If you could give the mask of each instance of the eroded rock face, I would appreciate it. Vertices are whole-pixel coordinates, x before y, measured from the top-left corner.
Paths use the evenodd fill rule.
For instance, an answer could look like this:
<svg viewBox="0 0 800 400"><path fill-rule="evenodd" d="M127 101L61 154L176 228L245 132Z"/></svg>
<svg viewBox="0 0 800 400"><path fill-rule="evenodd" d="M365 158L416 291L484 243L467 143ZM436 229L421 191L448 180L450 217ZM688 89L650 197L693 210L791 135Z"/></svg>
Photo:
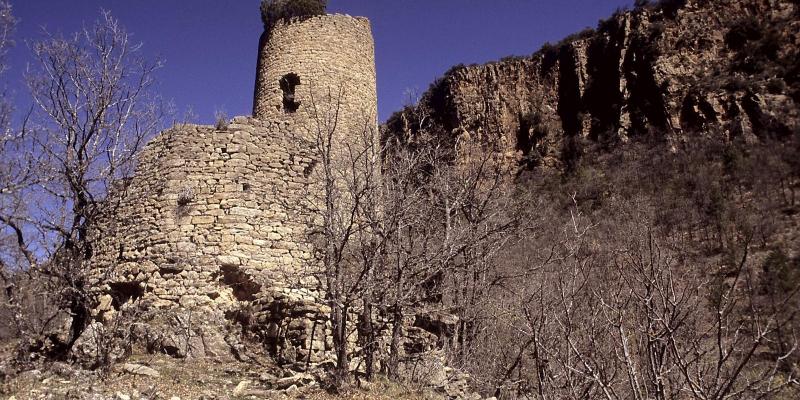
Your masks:
<svg viewBox="0 0 800 400"><path fill-rule="evenodd" d="M798 57L800 21L797 3L789 0L687 0L662 8L645 8L616 15L600 24L597 30L583 32L555 46L547 46L531 57L508 59L484 65L454 67L424 95L417 107L396 114L387 122L386 129L389 134L413 133L419 130L419 115L426 115L428 126L456 137L465 135L497 146L505 152L519 151L524 166L568 167L570 157L581 152L576 143L609 145L645 135L676 144L698 133L717 135L723 140L754 140L791 134L798 126L800 91L798 79Z"/></svg>

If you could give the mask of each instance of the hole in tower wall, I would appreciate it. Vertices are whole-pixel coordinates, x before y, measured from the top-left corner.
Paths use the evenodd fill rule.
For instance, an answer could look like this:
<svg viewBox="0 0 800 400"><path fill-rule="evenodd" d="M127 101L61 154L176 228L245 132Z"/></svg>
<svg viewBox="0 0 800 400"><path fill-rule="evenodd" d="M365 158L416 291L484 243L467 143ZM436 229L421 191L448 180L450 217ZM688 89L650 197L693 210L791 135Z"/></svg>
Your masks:
<svg viewBox="0 0 800 400"><path fill-rule="evenodd" d="M252 301L256 300L258 294L261 289L261 285L253 281L250 276L236 266L228 265L223 265L220 269L222 273L222 282L233 290L233 296L239 301Z"/></svg>
<svg viewBox="0 0 800 400"><path fill-rule="evenodd" d="M307 178L310 176L314 169L317 163L316 161L313 161L305 167L303 173L304 177Z"/></svg>
<svg viewBox="0 0 800 400"><path fill-rule="evenodd" d="M112 304L115 310L119 310L126 303L137 300L143 296L145 291L139 282L125 282L109 283L110 293L113 299Z"/></svg>
<svg viewBox="0 0 800 400"><path fill-rule="evenodd" d="M283 93L283 109L285 113L295 113L299 108L301 103L296 100L295 93L296 86L301 84L299 76L293 73L285 74L278 82Z"/></svg>

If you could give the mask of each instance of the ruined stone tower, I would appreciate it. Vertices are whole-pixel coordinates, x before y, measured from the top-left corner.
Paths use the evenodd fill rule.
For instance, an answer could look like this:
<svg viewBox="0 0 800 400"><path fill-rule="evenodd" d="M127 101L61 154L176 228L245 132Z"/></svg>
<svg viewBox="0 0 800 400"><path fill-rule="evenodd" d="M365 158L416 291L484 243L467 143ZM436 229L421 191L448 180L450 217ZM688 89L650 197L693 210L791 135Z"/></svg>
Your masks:
<svg viewBox="0 0 800 400"><path fill-rule="evenodd" d="M224 327L235 322L261 334L272 352L286 362L308 363L326 359L330 346L329 309L324 305L317 254L311 236L317 221L305 204L319 186L314 174L318 153L313 136L321 124L335 127L336 144L347 143L361 134L377 135L374 47L369 20L342 15L323 15L279 21L261 39L255 92L253 117L238 117L226 126L178 125L155 138L143 149L137 169L119 203L109 204L108 219L95 233L100 237L92 263L92 286L97 290L96 320L108 322L133 307L150 311L150 329L141 334L149 347L181 356L219 356L229 350Z"/></svg>

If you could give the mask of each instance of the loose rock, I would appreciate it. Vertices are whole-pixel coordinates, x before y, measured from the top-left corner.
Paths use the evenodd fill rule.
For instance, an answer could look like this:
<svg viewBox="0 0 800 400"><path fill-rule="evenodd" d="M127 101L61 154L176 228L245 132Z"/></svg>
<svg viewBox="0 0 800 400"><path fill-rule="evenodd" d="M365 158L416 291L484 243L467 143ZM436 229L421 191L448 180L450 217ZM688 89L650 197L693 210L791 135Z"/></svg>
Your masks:
<svg viewBox="0 0 800 400"><path fill-rule="evenodd" d="M123 371L130 374L144 376L155 377L159 377L161 376L159 372L149 367L143 365L130 363L127 363L122 366Z"/></svg>

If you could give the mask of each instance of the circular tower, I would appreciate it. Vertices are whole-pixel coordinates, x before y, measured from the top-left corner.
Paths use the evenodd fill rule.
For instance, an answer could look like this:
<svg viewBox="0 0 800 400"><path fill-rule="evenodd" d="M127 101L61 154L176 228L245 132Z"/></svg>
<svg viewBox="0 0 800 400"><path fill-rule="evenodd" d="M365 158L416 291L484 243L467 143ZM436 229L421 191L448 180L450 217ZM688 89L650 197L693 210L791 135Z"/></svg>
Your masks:
<svg viewBox="0 0 800 400"><path fill-rule="evenodd" d="M253 116L261 120L288 120L298 127L305 127L311 131L316 131L320 123L335 123L337 132L347 135L377 126L377 102L374 45L369 19L342 15L320 15L279 20L261 36L255 90Z"/></svg>

